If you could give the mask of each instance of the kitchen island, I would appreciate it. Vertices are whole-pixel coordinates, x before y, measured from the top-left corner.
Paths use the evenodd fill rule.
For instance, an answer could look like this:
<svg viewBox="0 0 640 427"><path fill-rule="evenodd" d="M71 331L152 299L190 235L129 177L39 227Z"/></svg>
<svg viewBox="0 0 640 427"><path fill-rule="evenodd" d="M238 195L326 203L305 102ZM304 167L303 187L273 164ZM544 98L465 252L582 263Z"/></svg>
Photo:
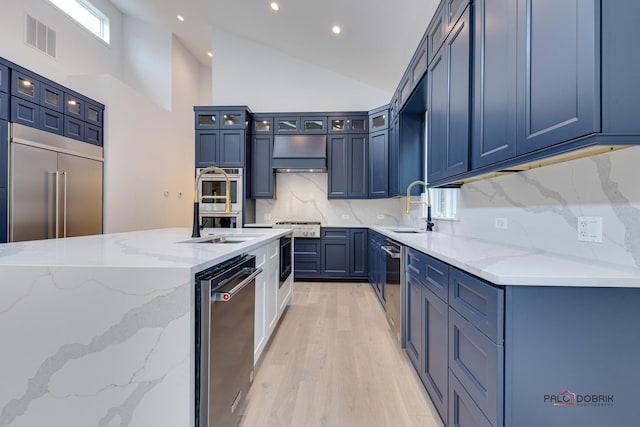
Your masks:
<svg viewBox="0 0 640 427"><path fill-rule="evenodd" d="M0 379L0 426L66 425L71 426L108 426L119 425L169 427L194 425L194 359L193 350L194 274L243 253L255 251L285 235L289 230L232 230L239 243L215 244L190 243L191 229L177 228L27 242L0 245ZM203 230L203 238L223 231Z"/></svg>

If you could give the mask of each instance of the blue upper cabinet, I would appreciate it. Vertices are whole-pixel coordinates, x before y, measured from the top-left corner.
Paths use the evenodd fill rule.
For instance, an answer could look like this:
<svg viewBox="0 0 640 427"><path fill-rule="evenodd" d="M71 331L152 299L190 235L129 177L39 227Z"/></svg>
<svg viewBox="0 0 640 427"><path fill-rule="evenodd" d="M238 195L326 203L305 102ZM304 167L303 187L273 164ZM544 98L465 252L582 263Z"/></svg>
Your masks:
<svg viewBox="0 0 640 427"><path fill-rule="evenodd" d="M369 165L368 178L369 186L368 190L369 198L384 198L388 197L388 176L389 171L388 164L388 130L379 131L371 133L369 137Z"/></svg>
<svg viewBox="0 0 640 427"><path fill-rule="evenodd" d="M99 105L87 101L85 111L85 122L93 125L102 127L103 123L103 108Z"/></svg>
<svg viewBox="0 0 640 427"><path fill-rule="evenodd" d="M474 93L472 159L472 168L484 166L516 156L516 27L517 15L516 2L509 0L476 0L474 5L475 9L473 46L474 58Z"/></svg>
<svg viewBox="0 0 640 427"><path fill-rule="evenodd" d="M85 100L82 98L73 94L65 93L64 111L65 115L72 117L79 120L84 120L85 116Z"/></svg>
<svg viewBox="0 0 640 427"><path fill-rule="evenodd" d="M299 116L287 117L289 116L280 116L274 118L274 133L279 134L295 134L300 133L302 128L301 121Z"/></svg>
<svg viewBox="0 0 640 427"><path fill-rule="evenodd" d="M1 63L0 64L0 92L8 93L9 91L9 70L8 66Z"/></svg>
<svg viewBox="0 0 640 427"><path fill-rule="evenodd" d="M195 167L202 167L216 166L230 168L244 168L246 163L246 153L251 144L249 122L251 122L251 112L244 106L218 107L194 106L196 135L195 146Z"/></svg>
<svg viewBox="0 0 640 427"><path fill-rule="evenodd" d="M518 122L517 154L523 154L599 131L601 127L600 118L600 0L568 0L560 2L553 0L518 0L518 73L520 84L518 88Z"/></svg>
<svg viewBox="0 0 640 427"><path fill-rule="evenodd" d="M445 41L443 46L430 65L428 86L429 106L429 121L428 166L427 170L429 183L450 177L468 171L469 165L470 133L470 69L471 53L470 6L464 12Z"/></svg>
<svg viewBox="0 0 640 427"><path fill-rule="evenodd" d="M58 88L50 85L42 84L40 92L40 98L39 102L41 106L62 113L64 112L64 92L62 88Z"/></svg>
<svg viewBox="0 0 640 427"><path fill-rule="evenodd" d="M196 110L195 115L195 129L199 130L210 129L219 129L219 112L215 111L200 111Z"/></svg>
<svg viewBox="0 0 640 427"><path fill-rule="evenodd" d="M440 4L433 17L427 29L428 51L428 61L430 65L436 57L440 49L443 44L447 34L446 30L447 28L447 22L445 22L445 8L447 0L443 0Z"/></svg>
<svg viewBox="0 0 640 427"><path fill-rule="evenodd" d="M12 72L11 95L16 96L34 103L38 104L40 100L41 82L32 76L14 69Z"/></svg>
<svg viewBox="0 0 640 427"><path fill-rule="evenodd" d="M1 92L0 93L0 120L8 120L10 115L9 113L10 109L10 98L9 94Z"/></svg>
<svg viewBox="0 0 640 427"><path fill-rule="evenodd" d="M327 116L301 116L279 115L274 117L274 134L327 134Z"/></svg>

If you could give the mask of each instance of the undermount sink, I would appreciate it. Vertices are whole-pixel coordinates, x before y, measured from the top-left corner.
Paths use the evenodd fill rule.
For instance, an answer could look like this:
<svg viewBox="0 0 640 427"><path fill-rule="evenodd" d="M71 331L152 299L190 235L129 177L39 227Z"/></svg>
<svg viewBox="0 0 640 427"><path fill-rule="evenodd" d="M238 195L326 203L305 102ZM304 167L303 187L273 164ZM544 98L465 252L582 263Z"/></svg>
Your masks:
<svg viewBox="0 0 640 427"><path fill-rule="evenodd" d="M179 243L192 243L221 244L238 244L253 240L261 236L262 235L258 235L227 234L225 235L211 235L200 238L192 239L185 241Z"/></svg>

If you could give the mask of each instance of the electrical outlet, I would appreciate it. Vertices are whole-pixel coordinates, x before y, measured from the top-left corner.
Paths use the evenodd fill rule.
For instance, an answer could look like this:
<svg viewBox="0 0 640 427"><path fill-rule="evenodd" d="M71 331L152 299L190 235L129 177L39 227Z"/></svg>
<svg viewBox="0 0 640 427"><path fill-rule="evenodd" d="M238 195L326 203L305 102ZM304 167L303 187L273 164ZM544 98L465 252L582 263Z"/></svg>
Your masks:
<svg viewBox="0 0 640 427"><path fill-rule="evenodd" d="M383 220L385 217L385 215L383 214L377 214L377 219L379 220Z"/></svg>
<svg viewBox="0 0 640 427"><path fill-rule="evenodd" d="M348 220L350 219L350 215L348 214L342 214L341 217L343 220Z"/></svg>
<svg viewBox="0 0 640 427"><path fill-rule="evenodd" d="M578 217L578 240L580 241L602 243L603 239L603 226L602 217Z"/></svg>
<svg viewBox="0 0 640 427"><path fill-rule="evenodd" d="M495 218L495 228L498 229L507 229L508 227L508 223L506 218Z"/></svg>
<svg viewBox="0 0 640 427"><path fill-rule="evenodd" d="M271 219L271 214L269 213L265 213L263 216L265 221L270 221Z"/></svg>

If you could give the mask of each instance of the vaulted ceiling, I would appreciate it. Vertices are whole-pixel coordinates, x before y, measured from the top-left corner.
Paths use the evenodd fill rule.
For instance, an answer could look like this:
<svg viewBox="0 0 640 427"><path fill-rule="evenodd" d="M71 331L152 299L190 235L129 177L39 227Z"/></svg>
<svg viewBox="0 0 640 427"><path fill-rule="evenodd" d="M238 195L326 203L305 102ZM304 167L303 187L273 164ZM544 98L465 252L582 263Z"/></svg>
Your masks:
<svg viewBox="0 0 640 427"><path fill-rule="evenodd" d="M278 0L281 9L277 12L271 11L269 0L111 0L123 13L166 28L176 34L192 53L205 65L211 60L207 54L211 49L213 28L218 28L258 42L297 58L318 65L385 91L392 92L395 88L438 4L437 0L394 0L386 2L378 0ZM343 28L340 35L332 34L331 27L337 24ZM184 16L184 23L178 20L177 15Z"/></svg>

